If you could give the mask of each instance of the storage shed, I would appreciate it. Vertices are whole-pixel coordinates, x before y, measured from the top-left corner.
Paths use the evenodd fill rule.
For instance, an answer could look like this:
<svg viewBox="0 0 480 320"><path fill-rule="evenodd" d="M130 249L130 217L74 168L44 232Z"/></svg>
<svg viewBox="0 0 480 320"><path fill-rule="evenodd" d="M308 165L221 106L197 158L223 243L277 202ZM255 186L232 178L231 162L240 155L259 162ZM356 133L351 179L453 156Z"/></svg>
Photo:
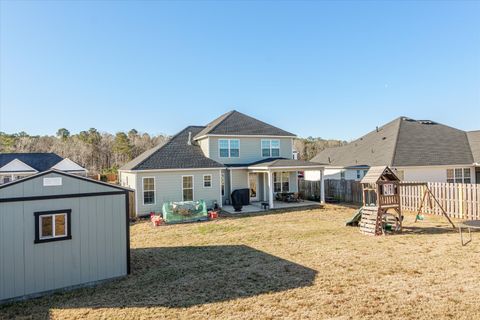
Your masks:
<svg viewBox="0 0 480 320"><path fill-rule="evenodd" d="M39 295L54 290L93 284L105 280L127 275L130 271L129 226L129 189L54 170L50 170L0 186L0 303L13 299Z"/></svg>

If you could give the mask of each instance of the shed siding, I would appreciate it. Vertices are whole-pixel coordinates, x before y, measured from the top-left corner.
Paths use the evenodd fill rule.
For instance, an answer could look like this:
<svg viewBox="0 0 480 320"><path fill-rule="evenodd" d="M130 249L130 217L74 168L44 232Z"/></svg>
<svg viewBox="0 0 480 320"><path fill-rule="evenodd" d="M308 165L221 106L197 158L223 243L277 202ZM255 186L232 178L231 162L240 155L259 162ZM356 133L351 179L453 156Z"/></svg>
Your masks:
<svg viewBox="0 0 480 320"><path fill-rule="evenodd" d="M219 152L218 139L230 139L233 137L209 137L209 157L218 162L226 164L245 164L250 163L264 159L261 153L261 142L262 138L252 138L244 137L238 138L240 141L240 157L236 158L219 158ZM264 138L267 139L274 139L280 141L280 157L288 159L292 158L293 151L292 150L292 138Z"/></svg>
<svg viewBox="0 0 480 320"><path fill-rule="evenodd" d="M182 176L192 175L194 178L194 200L205 200L210 207L215 200L218 204L222 203L221 195L220 176L220 169L213 169L211 170L193 170L173 171L151 172L139 172L135 173L136 177L136 185L135 192L136 196L137 216L143 216L147 215L151 212L162 212L162 207L164 202L173 201L182 201L183 192L182 189ZM155 177L155 204L147 205L143 205L143 177ZM212 174L212 188L203 188L203 175Z"/></svg>
<svg viewBox="0 0 480 320"><path fill-rule="evenodd" d="M126 229L126 206L124 194L107 195L10 202L0 202L0 300L8 299L121 276L127 274ZM35 223L34 212L56 210L71 209L71 229L72 239L67 240L35 244ZM92 189L99 191L108 191L111 187L62 176L64 183L61 189L55 187L60 194L66 194L73 191L84 193L93 192ZM36 180L42 181L43 176L1 189L3 198L11 193L7 190L14 187L17 191L21 190L23 196L44 195ZM51 189L44 192L51 195ZM87 188L88 183L92 188Z"/></svg>

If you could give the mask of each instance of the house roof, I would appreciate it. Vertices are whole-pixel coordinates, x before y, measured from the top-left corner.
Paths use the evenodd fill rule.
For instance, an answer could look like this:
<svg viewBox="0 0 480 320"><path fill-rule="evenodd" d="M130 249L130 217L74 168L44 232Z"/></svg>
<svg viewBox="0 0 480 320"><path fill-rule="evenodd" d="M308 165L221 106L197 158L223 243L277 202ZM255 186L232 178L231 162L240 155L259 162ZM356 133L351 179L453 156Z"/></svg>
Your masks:
<svg viewBox="0 0 480 320"><path fill-rule="evenodd" d="M339 166L356 166L360 165L375 166L387 165L396 167L411 166L446 165L471 164L474 162L471 146L466 132L461 130L427 120L415 120L405 117L400 117L351 142L344 146L325 149L315 156L311 161L326 163ZM478 136L473 133L472 142Z"/></svg>
<svg viewBox="0 0 480 320"><path fill-rule="evenodd" d="M273 168L278 168L293 167L291 168L300 167L318 167L322 166L321 164L302 160L287 159L281 158L272 158L261 161L251 164L247 167L256 168L256 167L260 168L262 167Z"/></svg>
<svg viewBox="0 0 480 320"><path fill-rule="evenodd" d="M478 131L473 131L467 132L467 135L470 146L472 153L473 158L475 163L479 163L480 165L480 130L476 130Z"/></svg>
<svg viewBox="0 0 480 320"><path fill-rule="evenodd" d="M40 172L48 170L54 166L58 163L63 160L63 158L54 153L0 153L0 168L4 166L14 160L17 159L36 170Z"/></svg>
<svg viewBox="0 0 480 320"><path fill-rule="evenodd" d="M250 163L236 164L226 164L227 167L232 168L238 167L245 168L245 167L252 168L281 168L290 167L294 168L299 167L322 167L323 165L319 163L309 162L311 161L298 160L282 158L268 158L264 159Z"/></svg>
<svg viewBox="0 0 480 320"><path fill-rule="evenodd" d="M254 135L277 136L282 136L295 137L295 135L291 133L266 123L234 110L220 116L211 122L194 137L197 139L208 134L223 135Z"/></svg>
<svg viewBox="0 0 480 320"><path fill-rule="evenodd" d="M206 168L223 168L223 165L205 156L200 147L193 139L190 145L188 142L190 132L192 138L206 127L200 126L189 126L178 133L169 140L166 144L150 149L120 168L122 170L143 170L166 169L183 169Z"/></svg>
<svg viewBox="0 0 480 320"><path fill-rule="evenodd" d="M400 181L399 179L388 166L375 166L371 167L361 181L361 183L375 183L382 179L382 178L386 178L387 181Z"/></svg>

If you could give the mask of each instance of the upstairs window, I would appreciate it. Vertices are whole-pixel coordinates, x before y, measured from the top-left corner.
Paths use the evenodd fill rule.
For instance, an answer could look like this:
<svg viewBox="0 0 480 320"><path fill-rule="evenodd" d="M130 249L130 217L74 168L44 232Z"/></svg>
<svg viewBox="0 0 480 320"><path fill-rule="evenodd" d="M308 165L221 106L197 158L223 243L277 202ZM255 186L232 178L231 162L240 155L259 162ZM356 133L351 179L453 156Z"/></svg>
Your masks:
<svg viewBox="0 0 480 320"><path fill-rule="evenodd" d="M70 220L71 216L71 209L63 209L65 210L60 210L40 212L34 212L35 222L35 238L34 243L38 243L71 239L71 224Z"/></svg>
<svg viewBox="0 0 480 320"><path fill-rule="evenodd" d="M143 180L143 204L146 205L155 204L155 179L152 177L144 177Z"/></svg>
<svg viewBox="0 0 480 320"><path fill-rule="evenodd" d="M261 140L261 147L262 157L279 157L280 155L280 141L278 140Z"/></svg>
<svg viewBox="0 0 480 320"><path fill-rule="evenodd" d="M345 170L341 170L340 173L340 178L341 180L345 180Z"/></svg>
<svg viewBox="0 0 480 320"><path fill-rule="evenodd" d="M239 157L240 141L239 139L219 139L219 156L222 158L235 158Z"/></svg>
<svg viewBox="0 0 480 320"><path fill-rule="evenodd" d="M356 175L357 179L360 179L361 177L361 171L360 170L356 170Z"/></svg>

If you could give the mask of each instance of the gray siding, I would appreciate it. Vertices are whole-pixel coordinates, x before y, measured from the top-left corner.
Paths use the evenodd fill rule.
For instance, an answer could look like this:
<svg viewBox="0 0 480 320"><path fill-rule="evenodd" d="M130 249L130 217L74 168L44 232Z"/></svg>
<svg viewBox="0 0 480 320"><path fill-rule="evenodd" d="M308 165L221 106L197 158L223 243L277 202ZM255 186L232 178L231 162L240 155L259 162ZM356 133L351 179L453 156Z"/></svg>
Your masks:
<svg viewBox="0 0 480 320"><path fill-rule="evenodd" d="M205 200L209 206L215 201L220 205L222 202L220 184L220 169L213 169L211 170L192 170L170 171L148 172L136 172L136 186L135 190L136 196L136 210L137 216L143 216L147 215L151 212L162 212L162 207L164 202L173 201L182 201L182 176L191 174L194 178L194 200ZM143 205L143 177L155 177L155 204L147 205ZM212 188L203 188L203 175L212 174Z"/></svg>
<svg viewBox="0 0 480 320"><path fill-rule="evenodd" d="M232 192L238 189L248 188L248 170L244 169L232 169L234 170L230 170L231 174L231 190Z"/></svg>
<svg viewBox="0 0 480 320"><path fill-rule="evenodd" d="M126 229L126 216L125 195L118 194L75 198L71 198L10 202L0 203L0 300L43 292L121 276L127 274ZM60 241L35 244L35 224L34 211L71 209L71 229L72 239ZM99 187L108 190L109 186L102 186L91 182L65 179L72 183L65 184L59 193L66 194L66 190L81 190L81 192L93 192ZM50 189L42 193L38 186L38 181L26 181L15 185L17 191L23 190L23 196L32 196L26 190L37 195L44 193L52 194ZM7 192L8 187L0 190L4 199ZM83 183L90 185L89 189Z"/></svg>
<svg viewBox="0 0 480 320"><path fill-rule="evenodd" d="M261 153L261 140L264 138L252 138L244 137L238 138L240 141L240 157L236 158L219 158L219 151L218 140L224 138L220 137L209 137L209 157L218 162L226 164L241 164L250 163L264 159ZM280 157L291 159L292 157L292 138L271 138L273 139L280 140ZM233 137L225 137L225 139L230 139ZM264 139L270 139L269 137Z"/></svg>

